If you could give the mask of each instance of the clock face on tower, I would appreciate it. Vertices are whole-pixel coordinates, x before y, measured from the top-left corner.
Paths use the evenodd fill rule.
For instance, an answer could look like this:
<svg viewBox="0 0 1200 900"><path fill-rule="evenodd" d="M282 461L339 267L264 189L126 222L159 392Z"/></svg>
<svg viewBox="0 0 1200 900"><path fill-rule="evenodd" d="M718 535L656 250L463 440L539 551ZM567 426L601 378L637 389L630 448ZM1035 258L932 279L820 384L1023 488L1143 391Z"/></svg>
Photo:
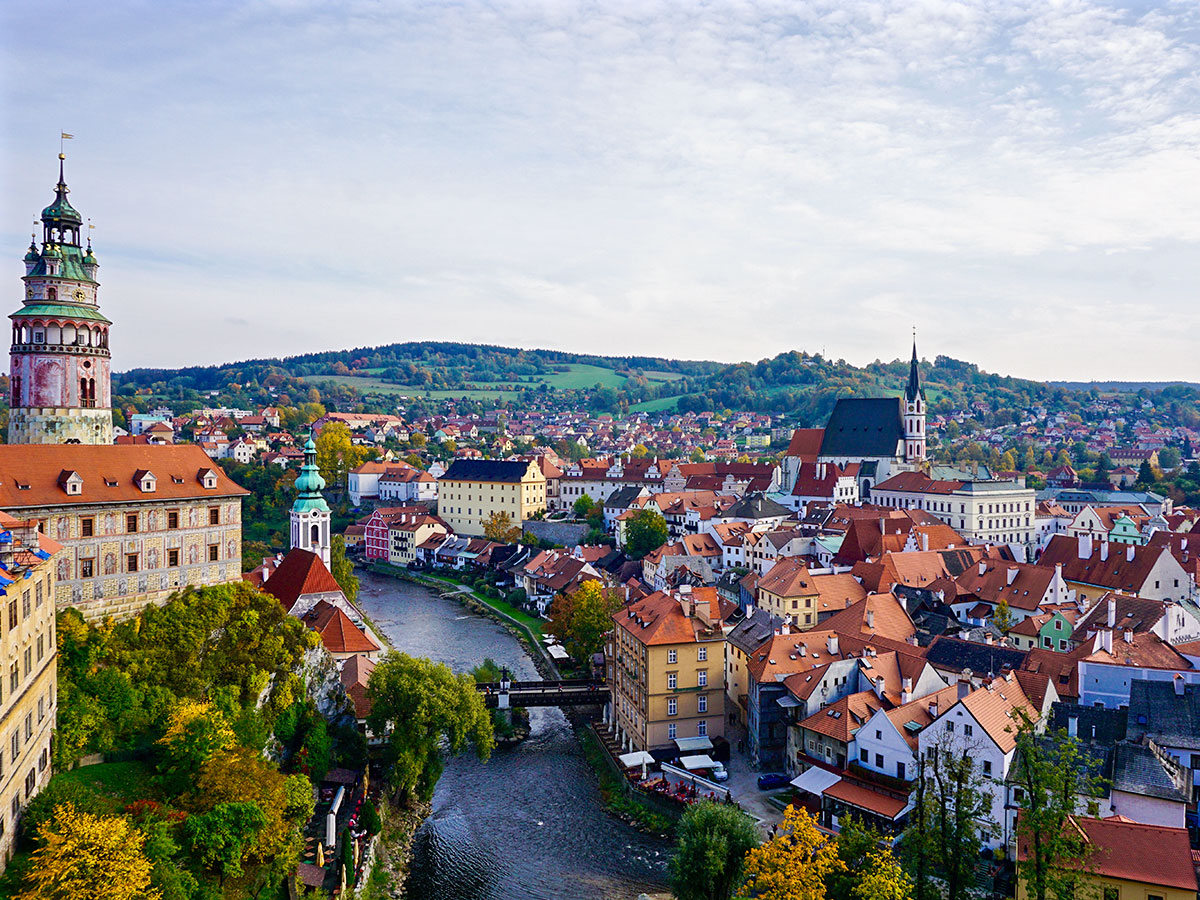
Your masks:
<svg viewBox="0 0 1200 900"><path fill-rule="evenodd" d="M73 293L73 298L77 301L82 301L86 299L86 294L84 290L78 287Z"/></svg>

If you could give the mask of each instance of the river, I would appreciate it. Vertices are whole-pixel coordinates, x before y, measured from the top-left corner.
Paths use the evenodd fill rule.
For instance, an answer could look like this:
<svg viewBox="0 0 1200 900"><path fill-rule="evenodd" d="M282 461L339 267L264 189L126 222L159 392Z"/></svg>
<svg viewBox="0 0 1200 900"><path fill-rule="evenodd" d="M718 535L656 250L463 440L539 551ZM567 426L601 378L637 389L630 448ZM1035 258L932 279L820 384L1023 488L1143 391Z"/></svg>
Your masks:
<svg viewBox="0 0 1200 900"><path fill-rule="evenodd" d="M640 893L665 890L668 843L640 833L608 815L602 808L594 779L568 721L559 709L531 709L531 737L514 748L498 748L485 765L469 754L450 759L434 793L431 815L416 833L407 897L411 900L632 900ZM445 663L457 672L466 672L488 655L511 670L517 680L540 677L520 642L498 624L420 586L360 570L360 605L399 651Z"/></svg>

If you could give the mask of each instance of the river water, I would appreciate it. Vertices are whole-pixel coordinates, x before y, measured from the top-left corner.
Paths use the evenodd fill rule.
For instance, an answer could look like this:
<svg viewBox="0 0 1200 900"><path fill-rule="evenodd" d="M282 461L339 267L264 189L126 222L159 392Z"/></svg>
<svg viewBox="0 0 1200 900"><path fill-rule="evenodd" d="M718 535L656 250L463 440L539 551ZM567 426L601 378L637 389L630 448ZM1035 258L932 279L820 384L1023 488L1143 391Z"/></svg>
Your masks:
<svg viewBox="0 0 1200 900"><path fill-rule="evenodd" d="M514 748L498 748L484 765L471 754L449 759L434 795L431 814L416 834L407 897L413 900L633 900L641 892L664 891L668 844L640 833L604 813L594 779L568 721L557 708L531 709L531 737ZM360 605L399 651L445 663L457 672L466 672L487 656L508 667L519 681L540 677L519 641L498 624L420 586L360 570Z"/></svg>

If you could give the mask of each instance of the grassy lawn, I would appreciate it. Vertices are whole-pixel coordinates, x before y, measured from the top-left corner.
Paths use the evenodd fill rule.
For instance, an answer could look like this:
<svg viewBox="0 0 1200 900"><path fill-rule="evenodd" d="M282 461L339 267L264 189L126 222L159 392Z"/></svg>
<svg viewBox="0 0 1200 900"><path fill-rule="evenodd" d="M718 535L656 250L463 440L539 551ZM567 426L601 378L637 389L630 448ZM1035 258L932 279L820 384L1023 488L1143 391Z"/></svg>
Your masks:
<svg viewBox="0 0 1200 900"><path fill-rule="evenodd" d="M569 364L567 367L569 371L561 373L555 372L542 379L551 386L562 389L570 389L589 388L597 384L618 389L624 385L626 378L612 369L598 366L582 364Z"/></svg>
<svg viewBox="0 0 1200 900"><path fill-rule="evenodd" d="M644 370L643 373L649 381L666 382L672 382L680 380L684 377L681 373L650 370Z"/></svg>
<svg viewBox="0 0 1200 900"><path fill-rule="evenodd" d="M630 407L630 411L643 412L654 412L674 408L680 398L674 397L660 398L636 404Z"/></svg>
<svg viewBox="0 0 1200 900"><path fill-rule="evenodd" d="M469 390L465 389L443 390L428 390L422 387L399 385L373 378L353 376L315 375L302 377L304 382L319 386L323 381L354 388L362 393L373 393L391 396L424 397L428 394L436 399L456 398L467 397L473 399L516 399L516 391L495 390Z"/></svg>
<svg viewBox="0 0 1200 900"><path fill-rule="evenodd" d="M75 782L90 788L111 804L113 812L122 812L127 805L136 800L158 797L152 781L154 772L151 763L143 761L107 763L83 767L54 775L55 781Z"/></svg>

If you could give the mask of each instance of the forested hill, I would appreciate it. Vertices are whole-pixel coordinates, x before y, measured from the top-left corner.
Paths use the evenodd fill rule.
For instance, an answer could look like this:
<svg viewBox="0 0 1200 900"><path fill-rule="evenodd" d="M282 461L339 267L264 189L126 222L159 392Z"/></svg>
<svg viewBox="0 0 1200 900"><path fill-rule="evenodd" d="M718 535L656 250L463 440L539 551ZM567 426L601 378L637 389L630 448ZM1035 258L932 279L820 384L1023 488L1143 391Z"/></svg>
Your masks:
<svg viewBox="0 0 1200 900"><path fill-rule="evenodd" d="M754 363L727 364L648 357L613 357L446 342L416 342L181 369L138 369L115 376L115 388L121 395L177 399L217 391L230 402L295 401L314 388L330 408L394 409L402 397L431 401L450 397L478 402L482 405L553 406L609 411L729 409L793 414L802 422L823 423L838 396L900 395L907 378L908 361L874 362L862 368L796 350ZM1022 411L1035 406L1074 406L1095 398L1095 392L1077 392L1037 382L986 373L973 364L941 356L920 366L932 410L973 409L985 420L1017 422Z"/></svg>

